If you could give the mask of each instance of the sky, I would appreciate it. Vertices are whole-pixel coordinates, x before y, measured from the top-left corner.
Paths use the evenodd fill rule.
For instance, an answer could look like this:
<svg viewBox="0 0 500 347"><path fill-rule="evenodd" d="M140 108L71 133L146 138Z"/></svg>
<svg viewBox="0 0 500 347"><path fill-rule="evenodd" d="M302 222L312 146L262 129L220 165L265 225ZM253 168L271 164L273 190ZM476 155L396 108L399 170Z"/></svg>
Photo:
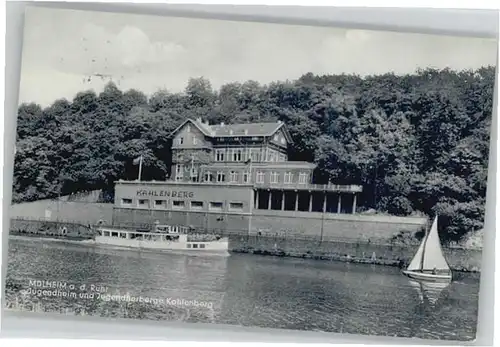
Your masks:
<svg viewBox="0 0 500 347"><path fill-rule="evenodd" d="M70 100L80 91L92 89L99 93L111 79L123 90L137 89L149 95L161 89L177 92L183 91L190 77L206 77L217 90L224 83L252 80L265 84L275 81L294 80L306 73L323 74L355 73L361 75L380 74L390 72L398 74L411 73L420 68L432 68L472 69L496 64L496 40L472 38L307 26L170 17L41 8L33 7L26 10L21 71L20 102L35 102L45 107L61 97Z"/></svg>

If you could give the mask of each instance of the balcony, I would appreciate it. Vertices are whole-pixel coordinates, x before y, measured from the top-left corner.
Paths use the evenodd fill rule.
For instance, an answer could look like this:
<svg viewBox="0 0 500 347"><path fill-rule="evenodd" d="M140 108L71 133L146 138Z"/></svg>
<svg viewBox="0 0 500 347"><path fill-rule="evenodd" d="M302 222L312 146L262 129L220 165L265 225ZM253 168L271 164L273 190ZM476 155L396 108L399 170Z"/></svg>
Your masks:
<svg viewBox="0 0 500 347"><path fill-rule="evenodd" d="M254 183L254 188L260 189L279 190L296 190L313 191L336 192L345 192L358 193L363 191L362 186L358 185L347 185L321 184L299 183Z"/></svg>
<svg viewBox="0 0 500 347"><path fill-rule="evenodd" d="M118 180L116 184L130 184L175 185L182 185L189 184L187 185L207 186L214 185L222 187L227 186L247 186L256 189L283 190L294 190L313 191L336 192L341 192L358 193L363 191L362 186L358 185L341 185L327 184L325 185L321 184L299 183L257 183L253 182L245 183L235 183L227 181L223 182L217 182L213 181L209 182L201 181L203 182L181 181L170 180L160 181L141 181L137 180L131 181Z"/></svg>

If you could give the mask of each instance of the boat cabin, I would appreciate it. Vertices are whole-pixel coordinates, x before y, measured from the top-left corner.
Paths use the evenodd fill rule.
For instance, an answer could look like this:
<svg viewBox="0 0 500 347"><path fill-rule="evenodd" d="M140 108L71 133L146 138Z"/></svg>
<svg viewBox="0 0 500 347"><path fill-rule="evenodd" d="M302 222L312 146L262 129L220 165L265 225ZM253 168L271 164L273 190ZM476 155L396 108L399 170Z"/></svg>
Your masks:
<svg viewBox="0 0 500 347"><path fill-rule="evenodd" d="M155 233L172 234L178 235L179 234L187 234L189 230L189 229L190 228L176 225L175 226L167 225L155 225L154 230Z"/></svg>

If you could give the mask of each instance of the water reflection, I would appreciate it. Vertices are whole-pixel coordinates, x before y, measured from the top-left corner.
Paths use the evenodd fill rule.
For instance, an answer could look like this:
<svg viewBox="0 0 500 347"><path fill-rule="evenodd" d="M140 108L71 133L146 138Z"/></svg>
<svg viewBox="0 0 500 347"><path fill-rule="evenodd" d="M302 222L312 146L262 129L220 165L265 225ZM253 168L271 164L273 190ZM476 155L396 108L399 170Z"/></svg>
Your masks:
<svg viewBox="0 0 500 347"><path fill-rule="evenodd" d="M440 298L444 291L448 289L450 285L450 282L430 282L413 280L409 280L410 285L415 288L419 296L420 301L422 305L425 305L425 307L434 308L436 307Z"/></svg>

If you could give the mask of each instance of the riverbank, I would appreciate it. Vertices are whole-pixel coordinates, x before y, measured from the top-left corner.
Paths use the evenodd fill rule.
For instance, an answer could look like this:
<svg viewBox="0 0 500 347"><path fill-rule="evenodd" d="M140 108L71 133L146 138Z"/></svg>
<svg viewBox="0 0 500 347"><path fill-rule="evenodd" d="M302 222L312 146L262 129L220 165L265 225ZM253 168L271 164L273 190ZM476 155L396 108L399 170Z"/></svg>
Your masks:
<svg viewBox="0 0 500 347"><path fill-rule="evenodd" d="M335 260L345 262L381 265L388 266L406 267L409 263L418 249L419 243L409 244L401 244L379 243L360 241L337 241L331 240L321 241L317 239L311 239L287 237L278 238L257 236L238 236L233 235L229 236L231 252L245 253L325 260ZM443 247L444 254L451 269L455 271L468 272L481 272L482 251L457 247L450 248Z"/></svg>
<svg viewBox="0 0 500 347"><path fill-rule="evenodd" d="M408 263L401 259L397 260L374 258L359 258L347 255L342 256L331 254L333 255L317 255L310 253L286 253L282 251L252 250L233 250L230 252L237 253L252 254L256 255L267 256L285 257L309 259L324 261L334 261L357 264L365 264L381 266L397 267L402 269L407 267ZM463 267L451 267L453 271L465 273L480 273L479 267L473 266L469 268Z"/></svg>

